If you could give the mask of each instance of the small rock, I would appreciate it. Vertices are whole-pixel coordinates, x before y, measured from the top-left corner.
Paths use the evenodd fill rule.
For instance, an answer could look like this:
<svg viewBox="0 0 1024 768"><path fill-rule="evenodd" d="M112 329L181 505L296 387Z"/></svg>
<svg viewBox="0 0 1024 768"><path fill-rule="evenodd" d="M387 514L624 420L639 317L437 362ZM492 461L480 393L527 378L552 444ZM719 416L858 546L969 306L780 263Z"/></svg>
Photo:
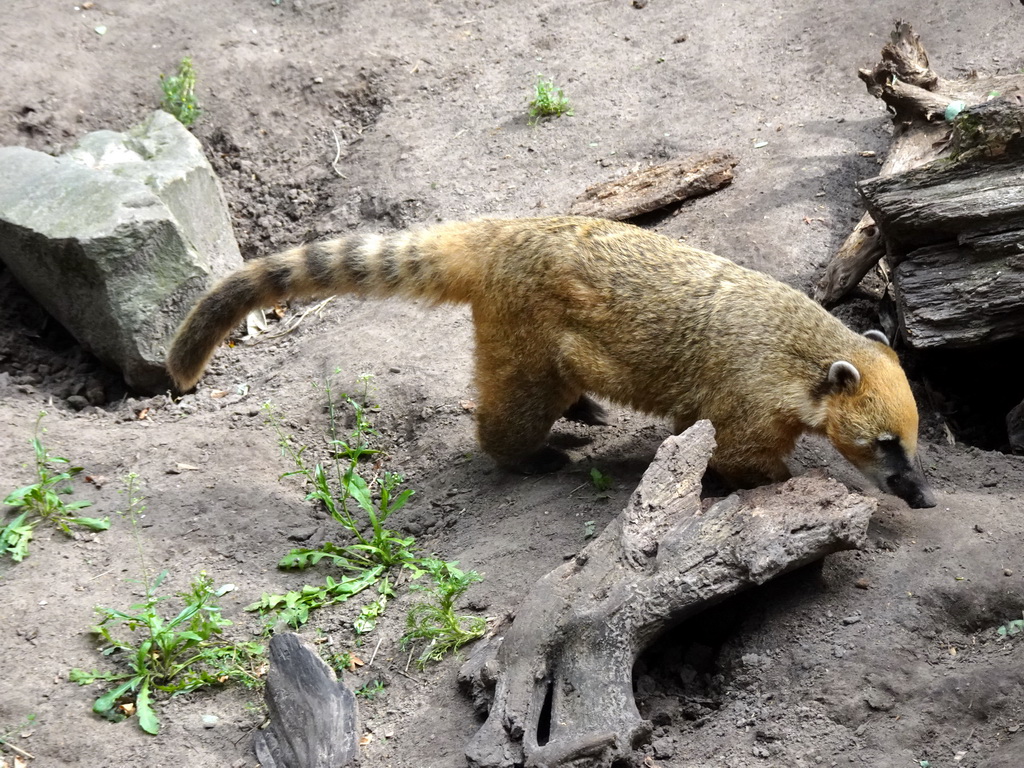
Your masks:
<svg viewBox="0 0 1024 768"><path fill-rule="evenodd" d="M65 401L68 406L74 410L81 411L90 404L86 398L80 395L71 395Z"/></svg>
<svg viewBox="0 0 1024 768"><path fill-rule="evenodd" d="M895 702L892 698L881 692L876 690L871 690L865 695L865 700L869 708L878 711L889 711L894 708Z"/></svg>
<svg viewBox="0 0 1024 768"><path fill-rule="evenodd" d="M219 721L219 717L215 715L202 715L202 721L203 727L207 729L212 729L217 725Z"/></svg>
<svg viewBox="0 0 1024 768"><path fill-rule="evenodd" d="M655 757L659 759L670 759L675 753L675 740L667 737L654 740L651 745L654 752Z"/></svg>
<svg viewBox="0 0 1024 768"><path fill-rule="evenodd" d="M1013 575L1014 571L1013 570L1009 568L1005 568L1003 571L1004 576L1008 577Z"/></svg>
<svg viewBox="0 0 1024 768"><path fill-rule="evenodd" d="M93 379L87 385L85 391L85 397L92 406L100 406L104 404L106 400L106 396L104 387L102 383Z"/></svg>
<svg viewBox="0 0 1024 768"><path fill-rule="evenodd" d="M318 525L300 525L293 528L287 535L287 539L291 541L299 542L308 541L318 530Z"/></svg>
<svg viewBox="0 0 1024 768"><path fill-rule="evenodd" d="M845 625L852 625L860 622L862 617L854 615L842 618L841 623Z"/></svg>
<svg viewBox="0 0 1024 768"><path fill-rule="evenodd" d="M854 584L855 587L859 589L866 590L870 588L870 582L867 578L862 578L857 580Z"/></svg>

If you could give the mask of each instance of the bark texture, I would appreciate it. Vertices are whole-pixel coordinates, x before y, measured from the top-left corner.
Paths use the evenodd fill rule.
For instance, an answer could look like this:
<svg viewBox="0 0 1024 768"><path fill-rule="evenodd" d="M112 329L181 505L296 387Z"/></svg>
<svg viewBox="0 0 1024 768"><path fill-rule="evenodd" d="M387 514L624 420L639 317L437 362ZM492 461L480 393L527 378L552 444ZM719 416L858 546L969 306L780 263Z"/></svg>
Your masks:
<svg viewBox="0 0 1024 768"><path fill-rule="evenodd" d="M265 693L271 723L266 729L257 732L254 745L257 758L262 768L341 768L355 763L358 758L358 716L354 693L337 679L335 673L319 656L313 647L297 635L289 632L273 636L269 646L270 664Z"/></svg>

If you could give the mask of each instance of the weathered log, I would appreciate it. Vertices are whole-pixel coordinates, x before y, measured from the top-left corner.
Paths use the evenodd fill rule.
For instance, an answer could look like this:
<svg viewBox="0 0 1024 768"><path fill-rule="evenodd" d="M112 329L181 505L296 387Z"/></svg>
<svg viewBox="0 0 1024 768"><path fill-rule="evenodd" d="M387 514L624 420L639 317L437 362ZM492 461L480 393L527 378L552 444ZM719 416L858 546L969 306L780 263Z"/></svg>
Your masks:
<svg viewBox="0 0 1024 768"><path fill-rule="evenodd" d="M865 180L858 185L869 211L885 236L890 263L895 265L907 257L907 252L923 246L946 242L956 243L958 237L975 238L1024 229L1024 157L1012 156L1001 161L948 161L936 162L899 174Z"/></svg>
<svg viewBox="0 0 1024 768"><path fill-rule="evenodd" d="M902 334L913 348L959 348L1024 337L1024 105L1002 99L967 109L956 117L950 142L954 155L905 172L862 181L859 186L870 213L884 235L888 262L895 267L892 280Z"/></svg>
<svg viewBox="0 0 1024 768"><path fill-rule="evenodd" d="M1024 75L980 77L974 74L962 80L948 80L940 77L931 69L926 50L907 22L897 21L889 43L882 49L881 60L873 69L858 72L871 94L883 100L893 112L894 133L890 151L879 175L899 173L951 154L956 149L951 143L951 125L945 117L968 105L977 105L996 95L1008 101L1019 100L1024 92ZM834 304L855 287L884 254L884 243L876 236L878 231L869 212L861 220L830 262L814 293L816 299L827 306Z"/></svg>
<svg viewBox="0 0 1024 768"><path fill-rule="evenodd" d="M880 230L870 213L865 213L828 265L814 292L814 298L825 306L831 306L837 302L858 284L872 267L885 255L885 243ZM880 176L899 173L922 164L935 156L936 143L942 143L948 134L948 127L928 124L915 131L898 130L886 159L880 170Z"/></svg>
<svg viewBox="0 0 1024 768"><path fill-rule="evenodd" d="M971 248L959 246L955 242L927 247L913 251L898 265L893 274L898 319L905 339L914 349L963 348L1024 337L1024 230L984 238L974 237Z"/></svg>
<svg viewBox="0 0 1024 768"><path fill-rule="evenodd" d="M701 479L714 446L713 427L706 420L665 441L622 514L592 543L571 560L542 578L531 590L506 634L477 649L460 674L461 682L490 714L466 750L470 765L481 768L522 766L555 768L574 764L597 768L634 760L634 752L650 735L652 726L639 715L632 692L632 670L637 656L660 632L741 590L837 551L862 545L876 500L849 493L838 482L818 476L802 476L783 484L734 494L703 511L700 498Z"/></svg>
<svg viewBox="0 0 1024 768"><path fill-rule="evenodd" d="M620 220L630 219L685 200L709 194L732 182L734 175L732 170L739 161L733 156L718 150L642 169L621 178L589 187L577 199L569 209L569 214Z"/></svg>
<svg viewBox="0 0 1024 768"><path fill-rule="evenodd" d="M265 693L270 719L269 726L255 735L254 746L257 758L263 768L339 768L353 764L358 759L358 715L354 694L336 676L311 645L294 633L281 633L271 639L269 648L270 664Z"/></svg>

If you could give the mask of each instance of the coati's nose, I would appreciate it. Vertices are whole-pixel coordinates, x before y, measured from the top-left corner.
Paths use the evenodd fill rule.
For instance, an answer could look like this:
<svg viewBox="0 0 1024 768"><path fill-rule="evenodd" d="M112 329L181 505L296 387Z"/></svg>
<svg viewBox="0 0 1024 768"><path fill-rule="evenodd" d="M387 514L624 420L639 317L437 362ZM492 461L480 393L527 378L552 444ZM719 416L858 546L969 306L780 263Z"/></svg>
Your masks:
<svg viewBox="0 0 1024 768"><path fill-rule="evenodd" d="M909 473L892 475L887 478L886 483L890 492L904 500L910 508L918 509L935 507L937 503L934 494L927 484L921 472L914 471Z"/></svg>

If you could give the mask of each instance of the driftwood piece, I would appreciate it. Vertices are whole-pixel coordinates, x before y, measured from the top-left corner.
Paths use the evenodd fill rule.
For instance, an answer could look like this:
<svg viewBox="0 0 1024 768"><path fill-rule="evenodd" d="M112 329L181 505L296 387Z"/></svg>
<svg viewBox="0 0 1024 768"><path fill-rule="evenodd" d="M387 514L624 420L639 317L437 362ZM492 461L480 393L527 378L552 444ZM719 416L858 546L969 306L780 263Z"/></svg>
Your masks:
<svg viewBox="0 0 1024 768"><path fill-rule="evenodd" d="M338 680L334 672L319 656L312 646L294 633L282 633L272 637L269 648L270 664L265 693L270 719L269 727L256 733L254 745L257 758L263 768L339 768L353 764L358 758L358 717L354 693Z"/></svg>
<svg viewBox="0 0 1024 768"><path fill-rule="evenodd" d="M872 95L883 100L893 112L894 131L891 149L879 175L900 173L948 155L955 150L950 139L952 127L946 120L947 108L982 104L994 94L1006 100L1018 102L1024 93L1024 75L980 77L974 74L962 80L943 79L931 69L926 50L908 22L898 21L887 45L882 49L881 60L873 69L863 69L858 73ZM830 262L814 293L816 299L827 306L834 304L855 287L885 253L885 245L873 218L869 212L861 220Z"/></svg>
<svg viewBox="0 0 1024 768"><path fill-rule="evenodd" d="M620 220L627 220L682 201L711 193L731 183L734 175L732 170L739 161L733 156L718 150L639 170L619 179L588 187L569 208L569 214Z"/></svg>
<svg viewBox="0 0 1024 768"><path fill-rule="evenodd" d="M639 715L633 695L632 668L639 653L664 630L737 592L839 550L860 546L865 539L868 521L877 501L847 492L837 481L807 475L779 485L733 494L702 512L700 496L701 479L714 446L714 429L706 420L665 441L626 508L599 537L574 558L542 578L529 593L507 633L478 649L460 672L460 681L490 714L467 748L468 764L481 768L584 766L599 768L633 761L635 749L649 738L652 726Z"/></svg>

